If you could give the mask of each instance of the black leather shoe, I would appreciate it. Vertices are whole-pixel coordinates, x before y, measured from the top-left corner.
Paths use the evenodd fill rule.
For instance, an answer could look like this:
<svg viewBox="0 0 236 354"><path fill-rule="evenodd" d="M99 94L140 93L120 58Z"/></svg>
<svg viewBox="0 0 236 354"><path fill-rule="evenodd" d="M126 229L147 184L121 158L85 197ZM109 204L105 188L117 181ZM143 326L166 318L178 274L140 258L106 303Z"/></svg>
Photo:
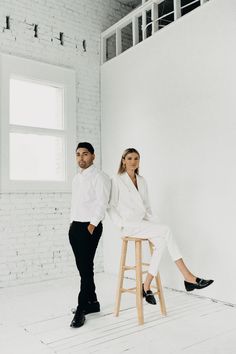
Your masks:
<svg viewBox="0 0 236 354"><path fill-rule="evenodd" d="M142 290L143 296L145 299L149 304L156 305L156 300L152 291L151 290L147 290L147 292L145 292L144 287L144 283L142 286Z"/></svg>
<svg viewBox="0 0 236 354"><path fill-rule="evenodd" d="M202 289L208 286L214 282L214 280L207 280L199 278L196 278L196 283L192 283L185 281L184 282L185 287L186 291L193 291L195 289Z"/></svg>
<svg viewBox="0 0 236 354"><path fill-rule="evenodd" d="M85 312L83 310L77 309L74 316L72 321L70 325L70 326L74 328L78 328L84 325L86 319L85 316Z"/></svg>
<svg viewBox="0 0 236 354"><path fill-rule="evenodd" d="M86 314L101 312L100 311L100 303L98 301L92 302L89 301L84 310L86 316Z"/></svg>

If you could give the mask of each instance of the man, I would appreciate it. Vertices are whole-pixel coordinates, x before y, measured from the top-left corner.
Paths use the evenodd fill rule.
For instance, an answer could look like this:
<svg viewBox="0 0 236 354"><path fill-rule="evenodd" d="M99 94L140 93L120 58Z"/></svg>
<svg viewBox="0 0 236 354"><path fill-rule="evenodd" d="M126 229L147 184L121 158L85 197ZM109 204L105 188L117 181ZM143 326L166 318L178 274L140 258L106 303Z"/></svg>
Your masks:
<svg viewBox="0 0 236 354"><path fill-rule="evenodd" d="M94 257L102 232L102 223L108 204L110 192L110 180L107 175L97 169L93 164L95 157L93 146L87 142L80 142L76 149L76 158L79 168L78 174L74 178L72 184L71 223L69 233L69 238L75 257L76 263L81 279L80 291L78 297L78 305L73 319L71 323L71 327L81 327L84 323L86 314L100 311L100 305L96 297L94 278Z"/></svg>

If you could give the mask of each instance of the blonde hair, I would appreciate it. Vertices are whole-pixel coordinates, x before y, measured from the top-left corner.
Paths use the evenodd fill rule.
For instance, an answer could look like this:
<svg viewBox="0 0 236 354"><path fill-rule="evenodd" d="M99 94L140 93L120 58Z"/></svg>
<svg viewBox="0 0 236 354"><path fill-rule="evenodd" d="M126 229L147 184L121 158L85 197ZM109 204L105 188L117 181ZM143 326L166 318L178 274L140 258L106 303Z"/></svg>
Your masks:
<svg viewBox="0 0 236 354"><path fill-rule="evenodd" d="M140 158L140 155L138 151L134 148L127 148L123 153L121 159L118 171L118 174L124 174L122 173L126 172L125 165L124 167L123 161L127 155L131 153L136 153ZM135 172L138 176L139 172L139 168L138 167L135 171Z"/></svg>

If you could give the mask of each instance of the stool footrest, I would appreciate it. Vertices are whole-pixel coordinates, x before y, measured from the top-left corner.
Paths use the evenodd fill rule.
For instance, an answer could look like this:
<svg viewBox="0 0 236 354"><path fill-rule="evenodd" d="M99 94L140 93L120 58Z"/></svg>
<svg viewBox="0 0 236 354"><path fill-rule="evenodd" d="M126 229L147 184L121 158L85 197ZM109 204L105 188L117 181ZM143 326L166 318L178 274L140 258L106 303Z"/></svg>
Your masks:
<svg viewBox="0 0 236 354"><path fill-rule="evenodd" d="M137 289L135 288L137 287L132 287L134 288L121 288L121 290L120 290L122 293L127 292L134 293L135 294ZM158 289L157 291L153 291L154 296L155 295L158 295L160 292Z"/></svg>
<svg viewBox="0 0 236 354"><path fill-rule="evenodd" d="M130 266L126 265L122 267L124 271L125 270L135 270L136 268L136 266ZM147 263L142 263L142 266L148 266L151 264ZM145 272L147 272L146 270Z"/></svg>
<svg viewBox="0 0 236 354"><path fill-rule="evenodd" d="M135 270L136 268L136 266L123 266L123 270Z"/></svg>
<svg viewBox="0 0 236 354"><path fill-rule="evenodd" d="M160 293L160 291L154 291L153 294L155 295L159 295Z"/></svg>
<svg viewBox="0 0 236 354"><path fill-rule="evenodd" d="M136 291L136 287L132 288L121 288L121 292L124 293L125 292L134 293L135 295Z"/></svg>

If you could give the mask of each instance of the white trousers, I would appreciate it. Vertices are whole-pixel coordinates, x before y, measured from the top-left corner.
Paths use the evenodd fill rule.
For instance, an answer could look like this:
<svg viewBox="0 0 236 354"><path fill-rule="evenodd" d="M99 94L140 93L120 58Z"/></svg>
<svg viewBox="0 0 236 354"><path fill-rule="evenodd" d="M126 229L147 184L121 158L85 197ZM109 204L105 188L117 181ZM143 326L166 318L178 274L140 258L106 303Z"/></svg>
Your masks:
<svg viewBox="0 0 236 354"><path fill-rule="evenodd" d="M151 241L154 245L154 251L152 255L148 272L154 276L156 276L158 272L160 262L163 254L167 246L167 248L173 261L175 261L182 258L181 254L170 229L167 225L152 222L143 220L135 226L131 226L125 227L122 231L123 235L125 236L142 238L146 238Z"/></svg>

